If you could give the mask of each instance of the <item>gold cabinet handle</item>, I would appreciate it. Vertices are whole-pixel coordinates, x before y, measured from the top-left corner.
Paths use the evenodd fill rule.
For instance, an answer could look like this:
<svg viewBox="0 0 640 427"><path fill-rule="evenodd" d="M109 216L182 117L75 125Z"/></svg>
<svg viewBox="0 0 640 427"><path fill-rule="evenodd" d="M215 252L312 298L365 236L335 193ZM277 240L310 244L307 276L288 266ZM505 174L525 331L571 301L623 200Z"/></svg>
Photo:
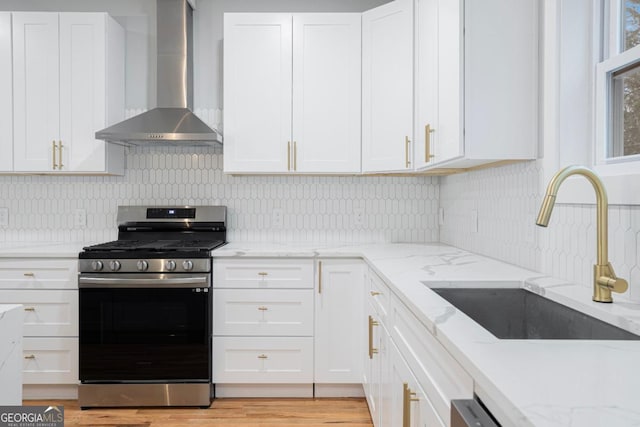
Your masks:
<svg viewBox="0 0 640 427"><path fill-rule="evenodd" d="M26 312L34 312L36 311L35 307L25 307L24 310Z"/></svg>
<svg viewBox="0 0 640 427"><path fill-rule="evenodd" d="M290 171L291 169L291 142L289 141L287 141L287 170Z"/></svg>
<svg viewBox="0 0 640 427"><path fill-rule="evenodd" d="M419 401L419 399L412 396L416 396L416 393L411 391L412 390L408 387L408 383L403 383L403 427L410 427L411 421L411 403L414 402Z"/></svg>
<svg viewBox="0 0 640 427"><path fill-rule="evenodd" d="M267 359L268 357L268 356L264 354L262 354L258 356L257 355L258 359Z"/></svg>
<svg viewBox="0 0 640 427"><path fill-rule="evenodd" d="M36 359L36 356L32 354L30 355L26 355L25 354L24 359L30 360L32 360Z"/></svg>
<svg viewBox="0 0 640 427"><path fill-rule="evenodd" d="M370 295L373 297L383 294L380 292L374 291L370 291Z"/></svg>
<svg viewBox="0 0 640 427"><path fill-rule="evenodd" d="M263 277L268 275L268 273L266 272L258 272L259 277L260 276L264 276Z"/></svg>
<svg viewBox="0 0 640 427"><path fill-rule="evenodd" d="M58 144L58 169L61 170L63 169L63 145L61 139Z"/></svg>
<svg viewBox="0 0 640 427"><path fill-rule="evenodd" d="M262 306L258 307L258 310L261 311L267 311L268 309L268 307Z"/></svg>
<svg viewBox="0 0 640 427"><path fill-rule="evenodd" d="M293 170L296 171L297 171L297 144L295 140L293 143Z"/></svg>
<svg viewBox="0 0 640 427"><path fill-rule="evenodd" d="M373 345L373 327L380 325L377 321L376 322L370 314L368 317L369 322L368 323L368 338L369 346L368 344L369 354L369 358L373 360L373 355L378 353L378 349L374 348Z"/></svg>
<svg viewBox="0 0 640 427"><path fill-rule="evenodd" d="M321 294L322 292L322 261L318 261L318 293Z"/></svg>
<svg viewBox="0 0 640 427"><path fill-rule="evenodd" d="M434 155L431 152L431 133L435 131L431 128L430 124L425 125L425 161L426 163L430 162L433 157L434 159Z"/></svg>
<svg viewBox="0 0 640 427"><path fill-rule="evenodd" d="M408 136L405 136L405 167L408 168L409 168L411 163L409 157L410 146L410 142L411 142Z"/></svg>
<svg viewBox="0 0 640 427"><path fill-rule="evenodd" d="M35 274L32 272L26 272L22 274L24 275L22 276L29 277L35 277Z"/></svg>
<svg viewBox="0 0 640 427"><path fill-rule="evenodd" d="M52 142L52 169L55 170L57 169L56 158L56 142L54 139Z"/></svg>

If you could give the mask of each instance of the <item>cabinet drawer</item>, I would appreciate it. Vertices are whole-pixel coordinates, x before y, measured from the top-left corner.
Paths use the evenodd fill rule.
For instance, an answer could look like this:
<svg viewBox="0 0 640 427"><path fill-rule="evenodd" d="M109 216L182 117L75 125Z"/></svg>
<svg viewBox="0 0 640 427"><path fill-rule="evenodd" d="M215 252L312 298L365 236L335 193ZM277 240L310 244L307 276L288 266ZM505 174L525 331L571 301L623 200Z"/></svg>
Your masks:
<svg viewBox="0 0 640 427"><path fill-rule="evenodd" d="M309 383L313 382L313 338L271 337L267 338L239 337L214 337L213 344L213 383Z"/></svg>
<svg viewBox="0 0 640 427"><path fill-rule="evenodd" d="M251 289L215 289L213 294L214 304L214 335L271 336L313 336L313 290L303 290Z"/></svg>
<svg viewBox="0 0 640 427"><path fill-rule="evenodd" d="M0 261L0 289L77 289L77 259L20 259L2 258Z"/></svg>
<svg viewBox="0 0 640 427"><path fill-rule="evenodd" d="M367 289L367 297L379 318L383 323L386 319L390 310L391 292L389 288L377 274L371 270L369 270L369 277Z"/></svg>
<svg viewBox="0 0 640 427"><path fill-rule="evenodd" d="M78 337L78 290L29 290L25 291L13 290L0 290L0 302L12 304L22 304L24 312L24 336L57 336Z"/></svg>
<svg viewBox="0 0 640 427"><path fill-rule="evenodd" d="M449 426L450 416L450 403L451 399L472 398L473 394L473 381L471 377L426 328L407 308L401 301L393 296L390 319L392 339L396 344L441 419Z"/></svg>
<svg viewBox="0 0 640 427"><path fill-rule="evenodd" d="M25 338L23 341L23 384L78 384L78 338Z"/></svg>
<svg viewBox="0 0 640 427"><path fill-rule="evenodd" d="M312 259L244 259L214 259L213 272L213 287L220 288L314 288L314 264Z"/></svg>

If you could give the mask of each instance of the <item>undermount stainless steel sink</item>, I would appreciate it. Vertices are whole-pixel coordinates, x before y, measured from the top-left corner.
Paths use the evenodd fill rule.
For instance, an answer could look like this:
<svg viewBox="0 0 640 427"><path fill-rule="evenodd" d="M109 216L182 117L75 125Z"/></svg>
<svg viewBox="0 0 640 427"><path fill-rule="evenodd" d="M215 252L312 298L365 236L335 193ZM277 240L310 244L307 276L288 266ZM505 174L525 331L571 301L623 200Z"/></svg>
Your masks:
<svg viewBox="0 0 640 427"><path fill-rule="evenodd" d="M640 340L639 336L590 316L520 288L430 288L435 292L497 337L501 339L559 339L598 340Z"/></svg>

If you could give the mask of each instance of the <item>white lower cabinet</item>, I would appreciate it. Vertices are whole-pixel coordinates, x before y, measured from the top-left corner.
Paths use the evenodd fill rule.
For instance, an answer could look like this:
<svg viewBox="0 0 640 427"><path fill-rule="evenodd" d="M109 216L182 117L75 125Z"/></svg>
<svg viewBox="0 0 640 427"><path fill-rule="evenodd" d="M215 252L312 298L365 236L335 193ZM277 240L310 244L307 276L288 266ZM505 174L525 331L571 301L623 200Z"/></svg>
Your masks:
<svg viewBox="0 0 640 427"><path fill-rule="evenodd" d="M350 396L362 396L362 351L365 335L359 323L363 310L364 262L358 259L264 258L244 258L214 258L213 271L213 381L216 385L216 395L228 397L295 396L339 397Z"/></svg>
<svg viewBox="0 0 640 427"><path fill-rule="evenodd" d="M384 419L390 422L381 425L392 426L415 427L448 427L441 419L418 381L395 345L391 343L388 356L390 364L388 390L390 395L389 410L389 416Z"/></svg>
<svg viewBox="0 0 640 427"><path fill-rule="evenodd" d="M212 379L216 387L216 395L226 397L313 396L313 313L314 263L313 259L227 258L218 258L213 261L213 344Z"/></svg>
<svg viewBox="0 0 640 427"><path fill-rule="evenodd" d="M316 384L360 384L362 375L362 359L360 355L364 346L364 335L359 322L363 312L362 298L364 283L364 264L362 260L346 259L322 259L317 262L317 292L315 296L315 372L314 379Z"/></svg>
<svg viewBox="0 0 640 427"><path fill-rule="evenodd" d="M213 343L213 366L215 383L244 383L249 384L272 383L313 383L313 337L246 337L215 337Z"/></svg>
<svg viewBox="0 0 640 427"><path fill-rule="evenodd" d="M0 263L0 301L23 305L24 317L23 362L23 399L45 399L49 398L74 399L77 395L78 373L78 301L77 278L77 258L1 258Z"/></svg>
<svg viewBox="0 0 640 427"><path fill-rule="evenodd" d="M368 326L368 351L364 353L365 361L363 384L367 400L375 427L418 426L448 426L450 421L450 400L458 398L473 398L473 380L407 307L373 271L369 270L366 281L365 306L366 313L362 318L362 324Z"/></svg>

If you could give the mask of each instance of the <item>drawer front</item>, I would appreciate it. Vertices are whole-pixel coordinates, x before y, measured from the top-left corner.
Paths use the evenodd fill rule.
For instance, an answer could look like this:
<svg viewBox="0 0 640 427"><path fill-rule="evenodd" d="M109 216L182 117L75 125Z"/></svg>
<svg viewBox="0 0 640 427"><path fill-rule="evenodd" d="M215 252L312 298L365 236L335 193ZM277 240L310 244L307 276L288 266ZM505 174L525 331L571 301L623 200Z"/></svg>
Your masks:
<svg viewBox="0 0 640 427"><path fill-rule="evenodd" d="M0 302L12 304L22 304L24 313L24 336L57 336L78 337L78 290L28 290L24 291L14 290L0 290Z"/></svg>
<svg viewBox="0 0 640 427"><path fill-rule="evenodd" d="M214 337L213 344L213 383L243 383L247 384L266 383L313 383L313 338L244 337Z"/></svg>
<svg viewBox="0 0 640 427"><path fill-rule="evenodd" d="M23 341L23 384L78 384L78 338L25 338Z"/></svg>
<svg viewBox="0 0 640 427"><path fill-rule="evenodd" d="M392 310L390 320L391 326L391 336L441 419L449 426L450 416L450 400L455 399L473 398L473 381L471 377L461 366L407 308L396 296L392 298Z"/></svg>
<svg viewBox="0 0 640 427"><path fill-rule="evenodd" d="M219 288L314 288L314 264L312 259L243 259L214 259L213 268L213 287Z"/></svg>
<svg viewBox="0 0 640 427"><path fill-rule="evenodd" d="M257 336L313 336L313 290L239 289L215 289L213 294L214 304L214 335Z"/></svg>
<svg viewBox="0 0 640 427"><path fill-rule="evenodd" d="M0 261L0 289L77 289L77 259L18 259L2 258Z"/></svg>
<svg viewBox="0 0 640 427"><path fill-rule="evenodd" d="M381 321L385 322L390 310L391 300L391 292L387 285L383 281L374 271L369 270L369 276L367 290L367 297Z"/></svg>

